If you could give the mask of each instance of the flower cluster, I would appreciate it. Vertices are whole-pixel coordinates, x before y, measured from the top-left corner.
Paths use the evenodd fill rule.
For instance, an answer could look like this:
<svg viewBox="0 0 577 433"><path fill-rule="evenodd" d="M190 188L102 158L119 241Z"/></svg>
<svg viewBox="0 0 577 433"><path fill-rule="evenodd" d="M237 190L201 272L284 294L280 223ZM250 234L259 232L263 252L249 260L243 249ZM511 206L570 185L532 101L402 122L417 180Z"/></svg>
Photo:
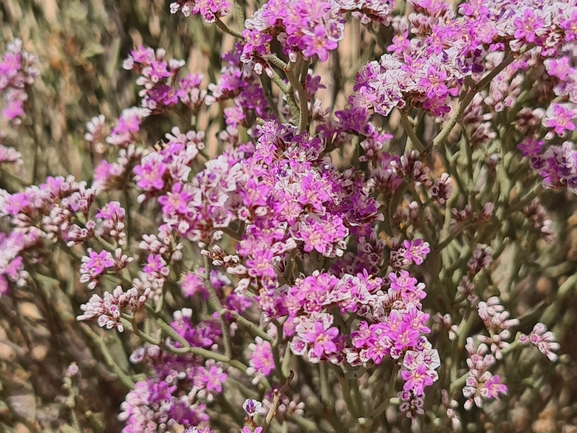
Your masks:
<svg viewBox="0 0 577 433"><path fill-rule="evenodd" d="M502 359L501 350L509 347L509 343L503 340L510 338L511 334L509 328L513 327L519 324L518 319L508 319L510 313L501 305L499 297L491 297L485 302L478 302L477 307L479 316L483 321L490 335L489 337L481 335L478 336L478 340L489 346L496 359L498 360Z"/></svg>
<svg viewBox="0 0 577 433"><path fill-rule="evenodd" d="M192 15L201 15L205 23L213 23L223 17L228 15L230 12L231 3L226 0L179 0L170 4L170 10L173 15L179 11L186 17Z"/></svg>
<svg viewBox="0 0 577 433"><path fill-rule="evenodd" d="M532 331L529 335L522 334L519 341L523 344L532 344L538 348L540 352L547 356L550 361L557 361L558 355L554 352L560 348L560 344L556 342L556 338L553 332L547 330L546 326L541 323L537 323Z"/></svg>
<svg viewBox="0 0 577 433"><path fill-rule="evenodd" d="M292 0L276 0L267 3L255 13L251 19L247 20L247 29L243 35L247 40L244 54L251 52L258 54L267 53L265 45L271 40L270 36L261 34L278 34L277 38L282 41L284 53L294 60L299 52L306 59L311 59L316 56L322 61L327 61L330 51L336 49L338 43L344 36L344 20L339 12L338 3L331 1L316 0L304 3Z"/></svg>
<svg viewBox="0 0 577 433"><path fill-rule="evenodd" d="M8 120L17 124L21 122L20 118L24 115L24 104L28 98L27 90L34 82L39 73L37 69L37 65L38 61L37 57L23 50L22 40L16 39L8 43L0 64L0 90L3 94L5 105L2 113Z"/></svg>
<svg viewBox="0 0 577 433"><path fill-rule="evenodd" d="M17 151L12 147L4 146L2 143L6 135L0 132L0 165L5 164L14 163L20 165L22 164L21 153Z"/></svg>
<svg viewBox="0 0 577 433"><path fill-rule="evenodd" d="M93 321L102 328L135 334L122 340L123 349L141 341L122 367L107 352L102 353L127 391L120 416L126 433L183 431L187 432L297 430L351 429L370 420L376 432L385 418L392 429L419 424L423 413L439 428L461 429L461 411L489 404L509 392L506 360L533 345L552 362L558 360L560 344L541 322L528 334L511 343L517 295L539 272L551 279L565 276L567 266L554 266L555 254L542 254L542 240L554 237L556 209L538 195L547 189L577 192L577 151L572 140L577 124L577 69L574 58L577 41L577 4L573 1L468 1L455 6L444 0L407 0L405 13L397 15L391 0L268 0L243 23L244 5L237 5L235 29L222 21L233 5L227 0L181 0L172 2L170 12L197 15L237 39L219 59L214 50L208 74L185 74L185 61L171 58L163 48L136 47L122 65L136 74L139 100L109 124L101 114L88 121L85 137L93 159L92 184L70 177L49 177L42 183L0 193L0 236L0 295L19 299L20 287L37 290L36 280L54 282L56 291L71 279L56 259L65 255L76 279L95 292L73 293L82 301L77 321ZM6 117L18 121L36 72L33 58L15 41L0 62L0 88L7 98ZM345 72L340 47L349 20L359 20L351 29L380 47L363 51L369 58ZM471 422L489 419L499 430L499 410L468 414ZM22 155L15 149L1 146L0 163L18 162ZM166 138L152 146L149 136ZM513 260L514 272L501 271ZM377 29L390 25L389 37ZM329 75L321 70L330 57Z"/></svg>
<svg viewBox="0 0 577 433"><path fill-rule="evenodd" d="M492 399L497 398L499 394L507 394L507 386L502 383L500 377L489 372L489 368L495 364L495 358L490 354L486 354L489 350L488 346L482 342L476 349L473 338L468 337L467 340L466 349L469 355L467 360L467 364L469 371L466 381L466 385L463 389L463 394L467 399L463 407L467 410L471 409L474 403L478 407L483 407L483 399Z"/></svg>
<svg viewBox="0 0 577 433"><path fill-rule="evenodd" d="M0 232L0 296L5 295L8 291L8 281L21 286L25 285L28 272L24 269L22 251L34 244L35 240L34 236L27 235L23 233L13 232L8 235Z"/></svg>
<svg viewBox="0 0 577 433"><path fill-rule="evenodd" d="M165 352L155 345L139 347L131 356L131 362L145 364L152 370L151 377L136 384L135 389L129 392L121 406L122 412L119 418L128 422L123 432L159 431L164 433L176 425L190 426L195 432L204 432L213 431L206 427L209 418L206 412L207 404L213 401L214 396L223 392L223 385L228 377L223 366L212 361L203 362L199 357L192 355L172 355ZM174 321L171 326L193 347L211 347L219 339L220 333L212 320L195 325L191 322L192 310L184 309L174 313ZM188 389L184 394L179 389Z"/></svg>
<svg viewBox="0 0 577 433"><path fill-rule="evenodd" d="M184 60L172 59L168 61L164 60L165 50L159 49L155 52L152 48L141 46L138 49L132 50L128 58L124 60L123 65L124 69L133 70L140 75L136 81L136 83L144 88L139 92L142 107L155 113L160 112L178 103L179 101L179 92L184 92L184 95L189 94L191 84L194 85L194 81L191 76L186 80L177 81L176 78L179 72L185 64ZM182 90L179 85L184 83Z"/></svg>
<svg viewBox="0 0 577 433"><path fill-rule="evenodd" d="M93 319L96 318L99 326L109 329L116 328L121 332L125 329L121 320L123 314L133 314L143 307L149 295L149 290L140 294L136 288L132 288L125 292L121 286L117 286L112 293L105 291L103 297L96 294L92 295L88 303L80 307L84 313L76 318L80 321Z"/></svg>

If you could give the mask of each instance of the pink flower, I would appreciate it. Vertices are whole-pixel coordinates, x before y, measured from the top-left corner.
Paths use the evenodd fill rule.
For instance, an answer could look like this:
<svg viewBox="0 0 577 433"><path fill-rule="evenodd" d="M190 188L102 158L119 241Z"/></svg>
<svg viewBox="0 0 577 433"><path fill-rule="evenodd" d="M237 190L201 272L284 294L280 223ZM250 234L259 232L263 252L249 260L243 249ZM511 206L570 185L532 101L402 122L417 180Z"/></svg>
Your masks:
<svg viewBox="0 0 577 433"><path fill-rule="evenodd" d="M142 159L142 163L134 168L134 172L136 175L137 186L145 191L160 190L164 189L164 181L163 177L167 170L167 165L165 164L161 155L157 153L151 153Z"/></svg>
<svg viewBox="0 0 577 433"><path fill-rule="evenodd" d="M563 82L567 77L576 71L571 67L570 58L565 56L558 59L550 58L544 61L545 66L549 75L556 77Z"/></svg>
<svg viewBox="0 0 577 433"><path fill-rule="evenodd" d="M213 365L207 370L206 368L204 371L199 377L199 379L204 385L209 392L213 392L222 393L222 385L226 380L228 376L223 372L222 368Z"/></svg>
<svg viewBox="0 0 577 433"><path fill-rule="evenodd" d="M321 321L316 321L313 330L304 335L305 340L313 345L311 350L315 357L320 358L325 353L332 353L336 350L336 346L333 340L338 336L339 332L336 327L331 327L325 330L325 327Z"/></svg>
<svg viewBox="0 0 577 433"><path fill-rule="evenodd" d="M413 263L417 265L421 265L429 252L430 252L429 244L421 239L417 239L412 241L406 240L403 243L403 248L399 249L398 255L402 256L404 260L404 264L409 265Z"/></svg>
<svg viewBox="0 0 577 433"><path fill-rule="evenodd" d="M143 271L148 274L155 278L162 279L168 276L169 272L166 262L160 254L150 254L147 260L147 264L143 267Z"/></svg>
<svg viewBox="0 0 577 433"><path fill-rule="evenodd" d="M514 37L518 39L524 39L525 41L530 43L535 42L537 33L541 30L545 23L544 19L533 8L527 7L524 11L523 16L514 20L515 29Z"/></svg>
<svg viewBox="0 0 577 433"><path fill-rule="evenodd" d="M250 344L249 347L252 351L249 370L247 370L248 375L256 373L263 376L268 376L275 368L271 344L259 337L256 337L256 344Z"/></svg>
<svg viewBox="0 0 577 433"><path fill-rule="evenodd" d="M556 134L561 137L565 136L565 131L573 131L576 127L573 120L576 116L574 108L566 104L553 103L547 110L545 117L543 120L543 126L549 128L553 128Z"/></svg>
<svg viewBox="0 0 577 433"><path fill-rule="evenodd" d="M523 344L532 344L538 348L540 352L547 356L548 359L553 362L557 360L558 356L554 351L558 350L561 346L556 342L556 338L553 332L547 330L546 326L541 323L537 323L529 335L522 334L519 341Z"/></svg>
<svg viewBox="0 0 577 433"><path fill-rule="evenodd" d="M405 383L403 387L404 391L413 391L417 395L424 395L424 387L432 385L438 376L436 372L428 369L426 365L420 364L415 369L409 370L401 370L401 376Z"/></svg>
<svg viewBox="0 0 577 433"><path fill-rule="evenodd" d="M507 386L501 382L499 375L495 375L489 379L485 381L480 391L481 395L486 398L490 399L497 398L499 394L507 394L508 390Z"/></svg>
<svg viewBox="0 0 577 433"><path fill-rule="evenodd" d="M251 428L247 426L244 426L241 431L241 433L262 433L263 429L261 426L257 427L253 430L251 430Z"/></svg>
<svg viewBox="0 0 577 433"><path fill-rule="evenodd" d="M88 256L82 257L82 263L80 267L80 275L81 273L80 281L84 283L88 282L89 289L94 289L98 283L100 277L106 269L114 266L115 262L111 253L105 250L98 253L89 248L88 251Z"/></svg>
<svg viewBox="0 0 577 433"><path fill-rule="evenodd" d="M168 195L159 197L158 201L162 206L162 212L167 215L177 213L181 215L186 215L187 209L189 203L193 197L190 193L183 189L183 185L181 183L177 183L173 185L172 192L166 193Z"/></svg>

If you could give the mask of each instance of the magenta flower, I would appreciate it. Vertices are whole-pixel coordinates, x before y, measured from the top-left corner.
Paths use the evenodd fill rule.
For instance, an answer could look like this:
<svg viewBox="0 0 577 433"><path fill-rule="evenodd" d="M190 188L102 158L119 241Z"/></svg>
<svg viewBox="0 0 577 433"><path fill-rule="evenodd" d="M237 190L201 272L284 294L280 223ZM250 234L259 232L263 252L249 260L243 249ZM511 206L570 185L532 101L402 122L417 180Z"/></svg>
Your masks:
<svg viewBox="0 0 577 433"><path fill-rule="evenodd" d="M8 101L5 107L2 111L2 113L8 120L13 121L18 118L24 115L24 110L23 105L25 101L14 99Z"/></svg>
<svg viewBox="0 0 577 433"><path fill-rule="evenodd" d="M183 185L180 183L175 183L172 188L172 192L166 193L168 195L159 197L158 201L162 206L162 212L167 215L169 215L177 213L181 215L185 215L186 214L189 203L193 197L190 193L183 189Z"/></svg>
<svg viewBox="0 0 577 433"><path fill-rule="evenodd" d="M121 115L118 120L116 125L112 130L110 136L106 138L106 142L113 145L125 148L134 143L137 134L140 130L141 121L150 114L150 110L137 107L132 107L122 111Z"/></svg>
<svg viewBox="0 0 577 433"><path fill-rule="evenodd" d="M105 250L98 253L89 248L88 251L88 256L82 257L82 263L80 267L80 275L81 273L80 281L84 283L89 283L88 285L89 289L94 289L98 283L100 277L106 269L111 268L116 264L111 253Z"/></svg>
<svg viewBox="0 0 577 433"><path fill-rule="evenodd" d="M249 347L252 351L249 370L247 370L247 374L252 374L256 373L263 376L268 376L275 368L271 345L268 341L263 341L260 337L256 337L256 344L251 343Z"/></svg>
<svg viewBox="0 0 577 433"><path fill-rule="evenodd" d="M541 323L537 323L529 335L522 334L519 341L523 344L532 344L538 348L540 352L547 356L548 359L553 362L557 360L558 356L554 351L558 350L561 346L556 341L555 333L548 331L545 325Z"/></svg>
<svg viewBox="0 0 577 433"><path fill-rule="evenodd" d="M167 266L166 262L160 254L150 254L147 260L147 264L143 267L143 271L148 274L155 278L162 279L166 277L170 272Z"/></svg>
<svg viewBox="0 0 577 433"><path fill-rule="evenodd" d="M405 260L408 264L414 263L417 265L421 265L429 252L430 252L429 244L421 239L417 239L412 241L406 240L403 242L403 246L402 253L400 249L399 251Z"/></svg>
<svg viewBox="0 0 577 433"><path fill-rule="evenodd" d="M142 163L134 168L134 172L136 175L137 186L146 191L157 190L162 190L164 187L164 181L163 177L167 170L167 165L165 164L161 155L157 153L151 153L142 159Z"/></svg>
<svg viewBox="0 0 577 433"><path fill-rule="evenodd" d="M573 121L577 116L574 108L566 104L553 103L547 110L545 117L543 120L543 126L549 128L553 128L556 134L561 137L565 136L565 131L573 131L576 127Z"/></svg>
<svg viewBox="0 0 577 433"><path fill-rule="evenodd" d="M565 81L567 77L574 73L575 69L571 67L571 61L569 57L565 56L558 59L550 58L544 61L545 66L549 75L556 77L561 81Z"/></svg>
<svg viewBox="0 0 577 433"><path fill-rule="evenodd" d="M339 334L338 328L334 327L331 327L325 330L325 327L321 321L316 321L314 326L314 330L306 333L304 337L307 342L311 343L313 347L311 350L315 357L319 358L324 354L333 353L337 347L333 341Z"/></svg>
<svg viewBox="0 0 577 433"><path fill-rule="evenodd" d="M565 38L567 42L577 39L577 10L573 9L570 17L562 20L560 26L565 32Z"/></svg>
<svg viewBox="0 0 577 433"><path fill-rule="evenodd" d="M207 300L209 295L205 285L204 277L199 274L204 273L204 268L200 268L196 273L189 272L184 275L180 283L181 288L184 296L189 297L199 294L201 295L203 299Z"/></svg>
<svg viewBox="0 0 577 433"><path fill-rule="evenodd" d="M490 399L497 398L499 394L507 394L508 390L507 386L501 382L499 375L495 375L484 382L483 386L480 391L481 395L486 398Z"/></svg>
<svg viewBox="0 0 577 433"><path fill-rule="evenodd" d="M241 433L262 433L263 429L263 427L258 426L253 430L249 427L248 426L244 426L241 431Z"/></svg>
<svg viewBox="0 0 577 433"><path fill-rule="evenodd" d="M432 385L437 378L438 377L436 372L428 369L426 365L421 364L412 370L401 370L401 377L405 382L403 389L406 391L411 391L418 395L423 395L425 387Z"/></svg>
<svg viewBox="0 0 577 433"><path fill-rule="evenodd" d="M203 373L199 377L199 379L203 384L209 392L222 393L222 386L228 377L226 373L223 372L222 368L213 365L208 369L204 369Z"/></svg>
<svg viewBox="0 0 577 433"><path fill-rule="evenodd" d="M317 55L320 61L323 62L327 61L329 56L329 51L335 50L338 45L337 42L327 37L326 29L321 25L317 25L312 32L307 32L302 39L302 43L305 47L303 54L305 57L310 58Z"/></svg>
<svg viewBox="0 0 577 433"><path fill-rule="evenodd" d="M273 252L270 250L262 250L258 251L254 251L252 255L254 258L247 260L246 264L247 266L249 275L253 277L261 277L276 278L276 273L273 267L271 262L273 258Z"/></svg>
<svg viewBox="0 0 577 433"><path fill-rule="evenodd" d="M163 61L151 61L150 66L143 69L142 74L147 76L153 83L155 83L171 76L171 72L166 68L168 67L167 62Z"/></svg>
<svg viewBox="0 0 577 433"><path fill-rule="evenodd" d="M515 30L514 37L518 39L523 39L527 42L531 43L536 41L536 35L541 29L545 23L544 19L537 14L540 13L532 8L528 7L524 10L523 17L514 19Z"/></svg>
<svg viewBox="0 0 577 433"><path fill-rule="evenodd" d="M317 212L322 212L324 208L323 203L329 200L329 196L325 189L326 188L324 183L316 178L314 174L310 174L302 178L300 186L303 192L299 195L298 200L301 205L311 205Z"/></svg>
<svg viewBox="0 0 577 433"><path fill-rule="evenodd" d="M257 30L245 29L242 34L245 39L245 42L243 48L243 58L249 59L255 54L258 56L263 56L267 53L268 49L268 45L272 40L272 36L268 34L263 33Z"/></svg>

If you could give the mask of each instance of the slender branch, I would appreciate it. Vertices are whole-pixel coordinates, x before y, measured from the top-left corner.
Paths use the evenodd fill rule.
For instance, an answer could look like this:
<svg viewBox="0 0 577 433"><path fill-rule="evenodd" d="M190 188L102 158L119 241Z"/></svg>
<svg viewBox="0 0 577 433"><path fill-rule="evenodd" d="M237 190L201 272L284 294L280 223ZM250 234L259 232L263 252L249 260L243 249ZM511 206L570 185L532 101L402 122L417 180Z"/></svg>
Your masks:
<svg viewBox="0 0 577 433"><path fill-rule="evenodd" d="M219 230L220 230L232 238L236 240L241 240L242 238L242 236L238 233L229 227L220 227Z"/></svg>
<svg viewBox="0 0 577 433"><path fill-rule="evenodd" d="M236 311L230 309L229 313L236 319L236 321L240 324L248 329L253 334L260 337L264 340L272 344L274 341L273 337L257 325L244 317Z"/></svg>
<svg viewBox="0 0 577 433"><path fill-rule="evenodd" d="M410 140L410 141L416 149L420 154L426 153L426 149L419 139L416 135L412 125L411 124L407 115L405 112L401 111L401 121L402 125Z"/></svg>
<svg viewBox="0 0 577 433"><path fill-rule="evenodd" d="M290 109L291 115L294 119L298 119L300 115L299 113L299 109L296 104L292 90L291 86L287 86L287 85L282 79L275 71L271 69L272 73L271 79L280 89L286 96L288 105Z"/></svg>
<svg viewBox="0 0 577 433"><path fill-rule="evenodd" d="M276 414L278 407L280 403L280 399L283 393L290 387L290 383L294 377L294 371L291 370L290 374L286 381L281 388L274 390L274 395L270 409L266 416L264 425L262 427L262 433L266 433L272 421Z"/></svg>
<svg viewBox="0 0 577 433"><path fill-rule="evenodd" d="M509 55L497 66L488 74L471 88L460 104L457 110L446 125L434 139L432 145L433 148L438 146L443 143L459 120L467 107L472 101L477 93L487 85L501 72L515 60L514 55Z"/></svg>
<svg viewBox="0 0 577 433"><path fill-rule="evenodd" d="M243 40L244 38L241 33L231 28L221 20L218 17L215 23L217 27L222 31L232 36L240 39Z"/></svg>
<svg viewBox="0 0 577 433"><path fill-rule="evenodd" d="M80 323L79 326L81 327L85 334L87 334L100 351L109 367L111 367L113 371L117 376L121 383L129 389L134 389L135 384L132 380L120 367L115 361L110 352L104 340L93 331L90 326L84 323Z"/></svg>
<svg viewBox="0 0 577 433"><path fill-rule="evenodd" d="M235 0L234 2L234 6L235 12L236 17L240 31L241 32L243 32L245 28L245 18L243 9L241 4L239 0Z"/></svg>
<svg viewBox="0 0 577 433"><path fill-rule="evenodd" d="M206 273L205 284L208 290L210 303L212 304L212 308L218 312L222 330L223 343L225 351L226 356L231 359L232 356L232 351L230 337L229 326L226 322L224 317L223 306L214 289L210 280L211 266L210 259L206 256L204 256L205 270Z"/></svg>
<svg viewBox="0 0 577 433"><path fill-rule="evenodd" d="M279 58L274 54L272 54L266 58L269 62L276 66L284 71L287 67L287 65L284 61Z"/></svg>
<svg viewBox="0 0 577 433"><path fill-rule="evenodd" d="M308 104L306 92L303 86L296 76L291 68L287 67L283 69L292 86L297 92L299 99L300 108L299 109L298 125L299 131L303 131L308 129Z"/></svg>

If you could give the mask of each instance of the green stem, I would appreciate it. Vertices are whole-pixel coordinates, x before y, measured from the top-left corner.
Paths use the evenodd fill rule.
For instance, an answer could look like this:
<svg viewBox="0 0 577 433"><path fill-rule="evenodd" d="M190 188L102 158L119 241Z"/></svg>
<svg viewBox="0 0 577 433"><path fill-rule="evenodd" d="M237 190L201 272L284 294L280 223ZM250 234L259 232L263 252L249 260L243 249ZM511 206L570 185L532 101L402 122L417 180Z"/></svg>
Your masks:
<svg viewBox="0 0 577 433"><path fill-rule="evenodd" d="M473 86L469 91L461 102L457 110L445 126L435 138L433 141L432 145L433 149L443 143L459 120L467 107L472 101L477 93L487 85L501 72L515 60L514 56L509 54L504 60L482 79Z"/></svg>
<svg viewBox="0 0 577 433"><path fill-rule="evenodd" d="M244 39L241 33L231 28L218 18L217 18L216 22L216 26L222 31L234 37L238 38L242 40Z"/></svg>
<svg viewBox="0 0 577 433"><path fill-rule="evenodd" d="M306 92L303 86L296 76L291 68L287 67L284 70L288 79L292 86L296 91L298 95L300 107L299 109L298 124L299 131L303 131L308 129L308 104Z"/></svg>
<svg viewBox="0 0 577 433"><path fill-rule="evenodd" d="M232 358L232 350L230 337L229 326L226 322L224 316L224 312L225 310L212 285L210 279L210 275L212 266L208 257L204 256L205 271L206 275L205 280L205 285L208 289L210 302L213 309L218 312L222 330L222 336L225 354L228 358Z"/></svg>
<svg viewBox="0 0 577 433"><path fill-rule="evenodd" d="M426 153L426 149L419 139L416 135L412 125L406 113L401 110L401 122L404 129L408 136L410 141L417 151L422 154Z"/></svg>
<svg viewBox="0 0 577 433"><path fill-rule="evenodd" d="M260 337L264 340L272 344L275 340L267 332L254 323L244 317L239 313L233 310L229 310L230 314L235 318L237 322L249 330L252 334Z"/></svg>
<svg viewBox="0 0 577 433"><path fill-rule="evenodd" d="M234 0L234 5L235 13L239 28L241 33L244 31L245 27L245 19L244 12L239 0Z"/></svg>
<svg viewBox="0 0 577 433"><path fill-rule="evenodd" d="M79 323L80 326L84 332L84 333L88 335L95 345L96 345L103 356L106 362L116 375L122 384L129 389L134 389L135 384L132 380L120 367L115 361L110 352L104 340L93 331L90 326L84 323Z"/></svg>
<svg viewBox="0 0 577 433"><path fill-rule="evenodd" d="M241 240L242 238L242 236L238 233L229 227L221 227L219 229L232 238L236 240Z"/></svg>

